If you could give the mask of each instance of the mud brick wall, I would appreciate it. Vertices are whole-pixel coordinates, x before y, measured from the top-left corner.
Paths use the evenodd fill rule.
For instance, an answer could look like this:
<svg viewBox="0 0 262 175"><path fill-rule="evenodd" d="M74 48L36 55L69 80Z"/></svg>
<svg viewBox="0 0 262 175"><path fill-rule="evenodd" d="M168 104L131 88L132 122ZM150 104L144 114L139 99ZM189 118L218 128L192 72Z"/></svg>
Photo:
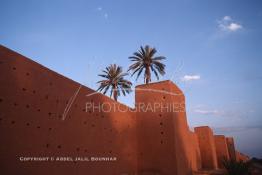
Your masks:
<svg viewBox="0 0 262 175"><path fill-rule="evenodd" d="M195 133L197 134L198 138L201 155L202 164L202 168L205 169L217 169L218 167L216 151L214 139L213 132L208 126L203 126L201 127L195 127Z"/></svg>
<svg viewBox="0 0 262 175"><path fill-rule="evenodd" d="M190 131L189 130L190 134L190 139L189 139L191 143L190 142L191 146L190 148L191 154L190 152L191 158L190 163L193 171L196 171L201 169L202 168L201 161L202 163L201 159L201 155L200 151L198 138L196 134L194 132Z"/></svg>
<svg viewBox="0 0 262 175"><path fill-rule="evenodd" d="M219 168L223 168L223 161L225 160L229 160L229 154L227 144L226 137L222 135L216 135L214 136L215 142L216 151L218 163Z"/></svg>
<svg viewBox="0 0 262 175"><path fill-rule="evenodd" d="M229 156L231 160L236 160L236 151L234 143L234 139L231 137L226 137L227 144L228 148Z"/></svg>
<svg viewBox="0 0 262 175"><path fill-rule="evenodd" d="M137 123L138 157L138 174L177 174L177 170L176 149L175 134L173 122L174 118L172 112L162 112L160 108L153 108L153 110L147 110L143 111L140 105L143 104L147 107L152 106L159 104L168 105L171 100L169 96L163 93L165 91L170 91L170 86L167 81L164 88L160 84L154 83L149 86L143 85L136 87L135 100L137 109L141 109L137 113Z"/></svg>
<svg viewBox="0 0 262 175"><path fill-rule="evenodd" d="M0 134L1 141L0 150L0 170L1 174L47 174L47 172L54 174L128 174L135 173L137 161L136 146L136 119L134 113L130 112L122 112L118 110L109 113L96 110L86 111L86 102L98 105L101 103L115 104L116 102L105 96L100 94L89 95L95 92L94 91L54 72L6 48L1 46L0 51ZM117 157L117 161L107 162L25 162L19 161L19 156L88 156ZM71 106L63 120L65 109L69 104ZM122 108L129 108L124 105L117 103Z"/></svg>
<svg viewBox="0 0 262 175"><path fill-rule="evenodd" d="M144 103L149 106L153 106L155 104L159 104L170 107L167 109L156 108L153 112L148 111L144 112L141 111L137 112L137 128L138 150L138 172L141 173L178 174L190 174L193 168L197 169L197 158L192 156L197 156L197 153L192 155L192 152L198 150L194 146L192 138L193 137L190 133L186 118L185 105L185 100L183 92L173 83L170 81L164 81L160 83L152 83L149 85L141 85L136 87L136 106L139 106L140 103Z"/></svg>
<svg viewBox="0 0 262 175"><path fill-rule="evenodd" d="M0 136L1 140L0 149L0 174L35 174L44 175L48 174L90 174L131 175L135 174L142 175L170 174L175 175L191 175L201 169L216 169L223 156L239 160L248 160L249 158L243 154L236 152L233 138L226 138L222 136L213 136L213 132L208 126L196 127L194 133L189 130L186 116L185 99L183 92L171 81L165 81L136 86L135 99L136 108L131 108L115 101L95 91L61 75L7 48L0 46ZM19 160L20 156L33 157L43 156L96 157L116 157L117 161L104 161L34 162L24 162Z"/></svg>

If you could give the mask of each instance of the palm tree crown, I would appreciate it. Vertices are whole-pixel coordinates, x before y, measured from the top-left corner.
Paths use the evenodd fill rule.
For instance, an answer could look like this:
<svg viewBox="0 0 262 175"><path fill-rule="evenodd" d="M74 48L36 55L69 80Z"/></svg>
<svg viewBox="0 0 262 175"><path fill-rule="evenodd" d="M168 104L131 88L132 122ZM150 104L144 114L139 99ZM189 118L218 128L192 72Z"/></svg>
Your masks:
<svg viewBox="0 0 262 175"><path fill-rule="evenodd" d="M122 67L118 66L115 64L111 64L110 66L106 67L106 69L102 71L105 74L99 74L99 76L104 78L106 79L96 82L100 84L99 89L98 87L97 91L103 91L103 95L104 93L105 95L110 88L110 98L113 94L114 99L117 101L117 97L120 96L120 91L125 96L127 92L128 94L132 91L131 90L132 83L124 78L129 73L124 73L122 69Z"/></svg>
<svg viewBox="0 0 262 175"><path fill-rule="evenodd" d="M144 81L147 85L150 81L151 83L151 71L154 72L154 73L158 80L159 78L159 72L161 76L165 74L165 66L161 61L167 58L163 57L164 56L153 56L155 55L157 51L155 48L151 48L150 46L146 45L144 48L141 46L139 51L134 53L133 55L128 58L133 62L134 62L131 66L130 64L128 71L132 70L133 71L131 75L132 77L136 72L137 74L137 79L143 71L145 68L144 75Z"/></svg>

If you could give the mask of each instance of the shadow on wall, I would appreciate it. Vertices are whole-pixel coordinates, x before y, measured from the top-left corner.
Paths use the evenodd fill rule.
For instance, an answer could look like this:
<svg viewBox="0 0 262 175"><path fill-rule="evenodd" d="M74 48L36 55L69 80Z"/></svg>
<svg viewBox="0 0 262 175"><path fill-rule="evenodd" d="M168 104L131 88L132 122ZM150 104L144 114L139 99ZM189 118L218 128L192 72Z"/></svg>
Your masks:
<svg viewBox="0 0 262 175"><path fill-rule="evenodd" d="M4 47L0 47L1 75L5 75L0 77L1 86L0 87L1 96L0 111L0 135L2 142L0 147L1 159L0 157L1 166L0 171L4 174L46 174L47 170L53 174L84 174L88 172L92 174L120 174L124 173L131 174L135 172L136 168L136 160L135 115L132 113L125 113L117 111L111 113L95 111L86 111L86 102L100 103L105 102L111 104L115 102L107 97L100 94L88 97L86 95L95 92L87 87L81 87L78 94L75 98L64 120L63 116L65 109L72 101L70 100L80 86L81 85L54 72ZM116 157L118 161L69 161L65 162L57 161L40 162L36 161L20 161L18 157L39 157L37 156L62 157Z"/></svg>
<svg viewBox="0 0 262 175"><path fill-rule="evenodd" d="M0 171L4 174L44 174L48 173L55 174L108 174L138 174L142 175L165 174L189 175L203 168L212 170L217 169L221 156L227 154L231 158L236 159L236 155L233 138L224 138L215 143L212 130L207 126L195 128L195 133L190 131L187 122L185 107L185 98L183 93L172 81L165 81L137 86L135 94L136 108L132 109L65 77L54 72L25 57L14 52L0 45L0 76L0 92L0 135L2 143L0 147ZM168 106L167 111L157 108L152 111L137 111L137 107L141 103L147 106L158 104ZM59 157L61 161L21 161L19 157ZM248 159L247 156L237 153L237 159ZM92 157L96 158L95 161L86 161ZM78 162L69 158L79 158Z"/></svg>

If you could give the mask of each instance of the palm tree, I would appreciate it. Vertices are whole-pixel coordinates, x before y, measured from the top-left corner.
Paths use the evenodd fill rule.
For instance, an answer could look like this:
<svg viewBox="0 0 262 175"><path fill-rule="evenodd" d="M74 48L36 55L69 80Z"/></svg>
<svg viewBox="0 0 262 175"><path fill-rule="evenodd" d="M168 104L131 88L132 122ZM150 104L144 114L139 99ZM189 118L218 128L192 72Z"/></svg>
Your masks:
<svg viewBox="0 0 262 175"><path fill-rule="evenodd" d="M128 94L132 91L131 90L132 83L124 78L129 73L124 73L122 69L122 67L118 66L115 64L111 64L110 66L106 67L106 69L102 71L105 74L99 74L99 76L104 78L106 79L96 82L100 84L99 89L98 87L97 91L103 91L103 94L106 94L109 89L111 89L110 92L110 97L113 95L115 101L117 101L118 96L120 96L120 91L125 96L127 92Z"/></svg>
<svg viewBox="0 0 262 175"><path fill-rule="evenodd" d="M135 79L139 79L138 78L144 69L145 69L144 76L144 81L147 85L150 81L151 82L151 71L154 73L158 80L159 80L159 76L158 73L160 73L162 75L166 74L165 73L165 65L162 63L160 62L165 59L167 59L166 58L162 56L158 56L154 57L157 51L155 48L151 48L150 46L146 45L144 48L141 46L139 51L134 53L132 57L131 55L129 58L132 62L134 62L131 66L130 64L128 71L132 70L133 71L131 75L132 77L136 72L137 74L137 78Z"/></svg>

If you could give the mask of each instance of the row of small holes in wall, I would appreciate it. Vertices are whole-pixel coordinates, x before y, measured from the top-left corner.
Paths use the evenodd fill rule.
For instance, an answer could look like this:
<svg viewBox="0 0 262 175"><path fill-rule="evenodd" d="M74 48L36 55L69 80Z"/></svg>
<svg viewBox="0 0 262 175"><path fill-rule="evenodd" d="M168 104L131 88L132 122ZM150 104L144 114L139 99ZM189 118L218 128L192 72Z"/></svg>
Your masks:
<svg viewBox="0 0 262 175"><path fill-rule="evenodd" d="M26 88L22 88L23 91L27 91L27 90ZM48 99L49 98L47 94L45 97L45 99ZM26 105L26 108L30 108L30 105ZM53 114L50 112L47 114L50 116ZM27 76L28 76L31 74L27 72L26 75ZM16 103L14 103L14 106L18 106L18 104ZM32 91L34 95L36 92L35 90ZM16 67L13 67L13 70L16 70ZM52 86L52 82L50 82L49 85ZM56 100L56 103L59 103L59 100ZM59 118L62 118L62 115L59 115ZM93 124L90 126L95 127L95 125ZM104 118L104 115L101 115L102 118ZM40 112L40 109L36 110L39 112ZM68 104L68 101L66 101L66 104ZM77 107L77 104L75 104L75 107ZM84 124L87 124L87 122L84 122ZM91 111L87 111L90 113L91 113ZM1 99L0 99L1 102L3 100ZM83 111L86 111L84 108ZM93 100L90 101L93 102ZM98 115L97 113L96 116ZM111 131L112 133L112 128ZM27 125L29 125L28 123ZM40 128L39 126L38 128Z"/></svg>
<svg viewBox="0 0 262 175"><path fill-rule="evenodd" d="M50 97L47 95L46 94L45 99L48 99ZM22 88L23 92L24 91L28 90L26 88ZM54 84L51 82L49 82L49 85L51 86ZM26 75L29 76L30 75L27 71ZM35 90L32 91L35 95L36 91ZM14 68L13 66L13 70L16 70L15 66ZM67 104L70 102L67 100L66 103ZM59 103L59 100L56 100L57 103ZM74 106L77 107L77 105ZM91 102L93 101L92 99Z"/></svg>
<svg viewBox="0 0 262 175"><path fill-rule="evenodd" d="M26 88L22 88L23 92L24 91L28 90ZM49 85L51 86L54 84L51 82L49 82ZM48 99L49 98L47 94L45 97L45 99ZM29 76L31 74L27 72L26 75L27 76ZM35 90L32 91L35 95L36 91ZM16 70L16 67L13 67L13 70ZM57 103L59 103L59 100L56 100ZM66 104L68 104L68 101L66 101ZM92 99L91 102L93 101ZM77 106L76 104L75 107Z"/></svg>
<svg viewBox="0 0 262 175"><path fill-rule="evenodd" d="M23 91L27 91L27 89L26 88L22 88ZM47 94L45 97L45 99L48 99L49 98ZM26 105L26 108L30 108L30 105ZM51 116L52 114L53 113L49 112L48 115ZM16 103L14 103L14 106L18 106L18 104ZM27 72L26 75L28 76L31 74ZM36 92L35 90L32 91L34 95ZM16 70L16 67L13 67L13 70ZM59 103L59 100L56 100L56 103ZM101 115L101 118L104 118L104 115ZM49 85L52 86L52 84L50 81ZM60 116L59 114L59 118L62 118L61 114ZM86 109L83 109L84 112L86 112ZM39 112L40 112L40 109L36 110ZM66 104L68 104L68 101L66 101ZM77 104L75 104L75 107L77 107ZM87 111L90 113L91 115L91 111ZM94 124L92 124L92 127L94 127ZM91 101L92 102L93 102L92 98ZM3 99L0 100L1 102L2 100ZM95 115L98 116L98 114ZM86 122L83 123L86 124Z"/></svg>
<svg viewBox="0 0 262 175"><path fill-rule="evenodd" d="M44 97L47 101L49 99L49 95L45 95L46 96ZM22 88L22 92L23 90L24 92L28 90L26 88ZM36 94L36 91L34 90L31 92L34 94ZM59 103L59 100L57 98L56 103ZM68 104L68 101L66 101L66 104Z"/></svg>
<svg viewBox="0 0 262 175"><path fill-rule="evenodd" d="M47 99L48 101L49 96L47 95L46 94L45 99ZM23 91L27 91L27 89L26 88L22 88ZM81 110L84 112L87 112L86 109ZM35 90L32 91L34 95L36 92ZM59 103L59 101L57 98L56 103ZM88 110L89 114L93 113L89 110L89 112ZM67 100L66 103L67 104L70 102ZM26 105L27 108L29 108L29 105ZM104 115L101 115L102 118L104 118ZM77 104L75 104L75 107L77 107ZM17 106L16 102L15 105L16 106ZM93 100L90 101L93 102ZM41 111L39 110L38 110L39 112ZM98 116L98 114L95 115Z"/></svg>
<svg viewBox="0 0 262 175"><path fill-rule="evenodd" d="M24 106L28 109L29 107L30 109L30 105L28 104ZM49 116L51 117L53 114L54 113L49 112L48 115ZM15 101L14 106L18 106L18 102L17 104ZM60 120L62 117L61 113L59 116ZM39 112L41 112L41 110L39 109L36 110ZM101 118L104 118L104 115L101 115ZM85 122L84 120L84 124L87 124L86 120ZM1 102L4 100L0 99L0 103ZM94 124L92 124L92 127L94 127ZM96 116L98 115L97 113Z"/></svg>
<svg viewBox="0 0 262 175"><path fill-rule="evenodd" d="M26 123L26 126L30 126L30 123ZM11 124L15 124L15 121L12 121ZM51 128L47 129L50 131L53 129ZM61 145L59 145L58 148L61 149ZM90 126L95 127L95 125L93 124ZM110 128L110 132L113 132L112 128L111 130ZM38 129L40 129L40 126L37 126ZM49 147L49 144L47 144L46 147ZM77 148L77 152L78 151L81 149ZM27 108L29 108L29 105L27 105ZM0 121L2 121L2 118L0 118ZM109 153L112 153L112 151L109 151ZM2 101L2 99L0 99L1 103ZM112 141L108 141L111 143L112 143ZM51 113L48 114L51 115ZM86 124L86 123L87 122L83 123ZM40 108L39 111L40 113ZM16 105L18 105L17 103ZM104 129L106 129L105 127Z"/></svg>
<svg viewBox="0 0 262 175"><path fill-rule="evenodd" d="M46 94L45 99L48 100L49 96L47 95ZM28 89L22 88L23 91L26 91ZM86 109L83 109L83 112L87 112ZM59 101L57 98L56 103L59 103ZM36 92L34 89L33 91L34 95ZM73 105L76 107L74 108L77 108L77 104ZM89 112L88 110L89 114L93 113L89 110ZM67 100L66 103L67 104L70 102ZM102 115L101 117L103 118L105 116ZM97 113L96 115L98 115ZM92 101L92 100L91 99L91 101Z"/></svg>
<svg viewBox="0 0 262 175"><path fill-rule="evenodd" d="M91 124L91 128L92 126L94 129L95 125L96 124ZM83 124L86 125L87 123L87 121L84 121ZM110 132L113 132L113 129L109 129ZM105 128L104 126L104 130L107 130L106 126Z"/></svg>
<svg viewBox="0 0 262 175"><path fill-rule="evenodd" d="M26 72L26 76L29 76L31 74L28 72ZM26 88L22 88L22 91L27 91L27 89ZM47 95L46 94L45 99L48 99L50 97ZM51 86L54 84L51 82L49 82L49 85ZM33 90L32 93L35 94L36 94L36 90ZM13 67L13 70L16 70L16 67ZM26 105L26 108L29 108L29 105ZM17 103L14 103L15 106L17 106ZM57 104L59 102L57 99ZM40 109L37 110L40 112Z"/></svg>
<svg viewBox="0 0 262 175"><path fill-rule="evenodd" d="M24 106L28 109L29 107L30 109L30 105L28 104ZM52 113L50 112L47 114L50 116L52 116ZM14 106L18 106L18 102L17 104L15 101ZM62 116L60 113L59 118L62 118ZM42 110L38 109L36 110L39 112ZM101 115L101 118L104 118L104 115ZM0 103L1 102L4 100L0 99ZM85 120L84 124L87 124ZM98 114L94 114L97 116L98 116ZM91 114L91 111L90 112Z"/></svg>
<svg viewBox="0 0 262 175"><path fill-rule="evenodd" d="M15 124L15 121L13 120L12 119L11 124ZM31 123L26 123L26 127L27 125L29 128L30 124ZM58 145L57 148L61 149L61 145ZM35 128L39 129L42 127L38 126ZM51 129L53 128L48 128L49 131L53 130ZM80 151L80 148L75 149L78 151ZM0 118L0 122L2 122L2 118ZM92 127L95 127L94 123L93 125L92 123ZM110 132L113 132L112 128L111 130L110 128ZM46 147L49 147L49 144L47 144ZM109 142L110 143L112 143L111 139ZM109 153L112 153L112 151L109 151ZM105 127L104 129L106 129Z"/></svg>
<svg viewBox="0 0 262 175"><path fill-rule="evenodd" d="M87 113L92 114L92 111L90 110L86 111L86 109L82 109L83 112L89 112ZM98 112L96 112L95 115L97 118L99 116ZM105 118L105 117L102 113L100 116L101 118Z"/></svg>
<svg viewBox="0 0 262 175"><path fill-rule="evenodd" d="M49 96L47 95L46 94L45 99L48 100ZM50 116L53 114L50 112L47 114ZM27 105L26 104L26 108L29 108L31 106ZM33 91L32 91L34 95L36 92L34 89ZM57 105L59 102L58 98L56 101ZM26 91L26 89L24 88L21 89L24 91ZM62 115L59 115L60 120L62 117ZM16 106L19 104L15 103L13 104ZM38 109L36 110L39 112L42 110ZM66 104L68 104L68 101L66 101ZM69 116L69 118L70 118L70 117Z"/></svg>
<svg viewBox="0 0 262 175"><path fill-rule="evenodd" d="M50 144L46 144L45 146L46 148L50 148L51 145ZM58 149L62 149L62 145L58 145L56 146ZM80 152L81 150L78 146L76 149L77 152ZM86 149L82 150L86 153L88 150ZM111 155L113 151L111 150L109 150L109 152ZM104 153L106 153L105 151Z"/></svg>
<svg viewBox="0 0 262 175"><path fill-rule="evenodd" d="M28 104L24 106L28 109L30 108L30 105ZM50 116L51 118L52 114L51 111L50 113L49 111L48 116ZM15 106L19 106L19 104L15 102L14 105ZM40 112L41 112L41 109L38 108L37 111ZM59 116L60 120L62 117L61 113ZM86 125L87 123L85 120L83 124ZM2 100L4 99L0 98L0 102L4 101ZM104 116L102 113L101 118L104 118ZM94 123L93 125L92 123L92 127L95 127ZM95 115L98 116L97 112ZM88 112L91 113L91 111Z"/></svg>
<svg viewBox="0 0 262 175"><path fill-rule="evenodd" d="M13 125L16 123L15 120L12 120L11 123ZM28 122L24 125L29 126L30 126L30 123ZM40 126L36 126L37 130L38 129L42 128ZM53 129L51 127L47 129L50 131ZM2 120L4 119L0 118L0 122L4 121Z"/></svg>
<svg viewBox="0 0 262 175"><path fill-rule="evenodd" d="M15 124L15 121L13 120L12 119L11 124ZM26 123L26 126L30 126L30 123ZM53 129L51 127L47 129L50 131ZM38 126L35 128L39 129L42 127ZM2 120L2 118L0 118L0 123Z"/></svg>
<svg viewBox="0 0 262 175"><path fill-rule="evenodd" d="M14 106L18 106L18 103L14 102L13 104ZM30 108L30 105L26 104L28 105L25 105L26 108ZM2 100L4 99L0 98L0 103L4 101ZM40 108L39 111L40 113Z"/></svg>
<svg viewBox="0 0 262 175"><path fill-rule="evenodd" d="M163 122L161 120L160 125L161 129L163 126ZM159 133L162 135L164 135L164 132L162 131ZM163 140L161 140L160 143L163 144Z"/></svg>
<svg viewBox="0 0 262 175"><path fill-rule="evenodd" d="M19 104L15 102L12 104L15 106L19 106ZM28 109L30 108L30 105L28 104L24 106ZM3 100L2 97L1 99L0 97L0 104ZM37 111L40 112L41 112L41 109L38 108ZM51 116L52 114L53 113L49 112L48 115ZM62 118L62 116L60 113L59 118Z"/></svg>
<svg viewBox="0 0 262 175"><path fill-rule="evenodd" d="M25 107L28 108L30 108L30 105L27 104ZM52 116L52 113L50 112L49 111L48 116ZM18 106L18 103L14 103L14 106ZM84 121L83 124L86 125L87 123L87 121ZM61 113L59 116L60 120L62 117ZM39 112L41 112L41 110L39 109L36 110ZM101 115L101 118L104 118L104 115ZM93 124L90 126L95 127L95 125ZM4 100L0 99L0 103L1 102ZM96 114L94 115L98 116L98 114ZM89 111L90 113L92 112L90 111Z"/></svg>
<svg viewBox="0 0 262 175"><path fill-rule="evenodd" d="M28 109L30 108L30 105L28 104L24 106ZM15 106L19 106L19 104L15 102L14 105ZM53 114L50 112L47 114L50 116ZM40 112L41 112L41 109L38 108L37 111ZM61 116L60 114L59 116Z"/></svg>
<svg viewBox="0 0 262 175"><path fill-rule="evenodd" d="M26 76L30 76L30 73L28 72L25 73ZM15 67L11 68L15 71L18 69ZM49 82L49 85L52 86L54 84L51 82Z"/></svg>

